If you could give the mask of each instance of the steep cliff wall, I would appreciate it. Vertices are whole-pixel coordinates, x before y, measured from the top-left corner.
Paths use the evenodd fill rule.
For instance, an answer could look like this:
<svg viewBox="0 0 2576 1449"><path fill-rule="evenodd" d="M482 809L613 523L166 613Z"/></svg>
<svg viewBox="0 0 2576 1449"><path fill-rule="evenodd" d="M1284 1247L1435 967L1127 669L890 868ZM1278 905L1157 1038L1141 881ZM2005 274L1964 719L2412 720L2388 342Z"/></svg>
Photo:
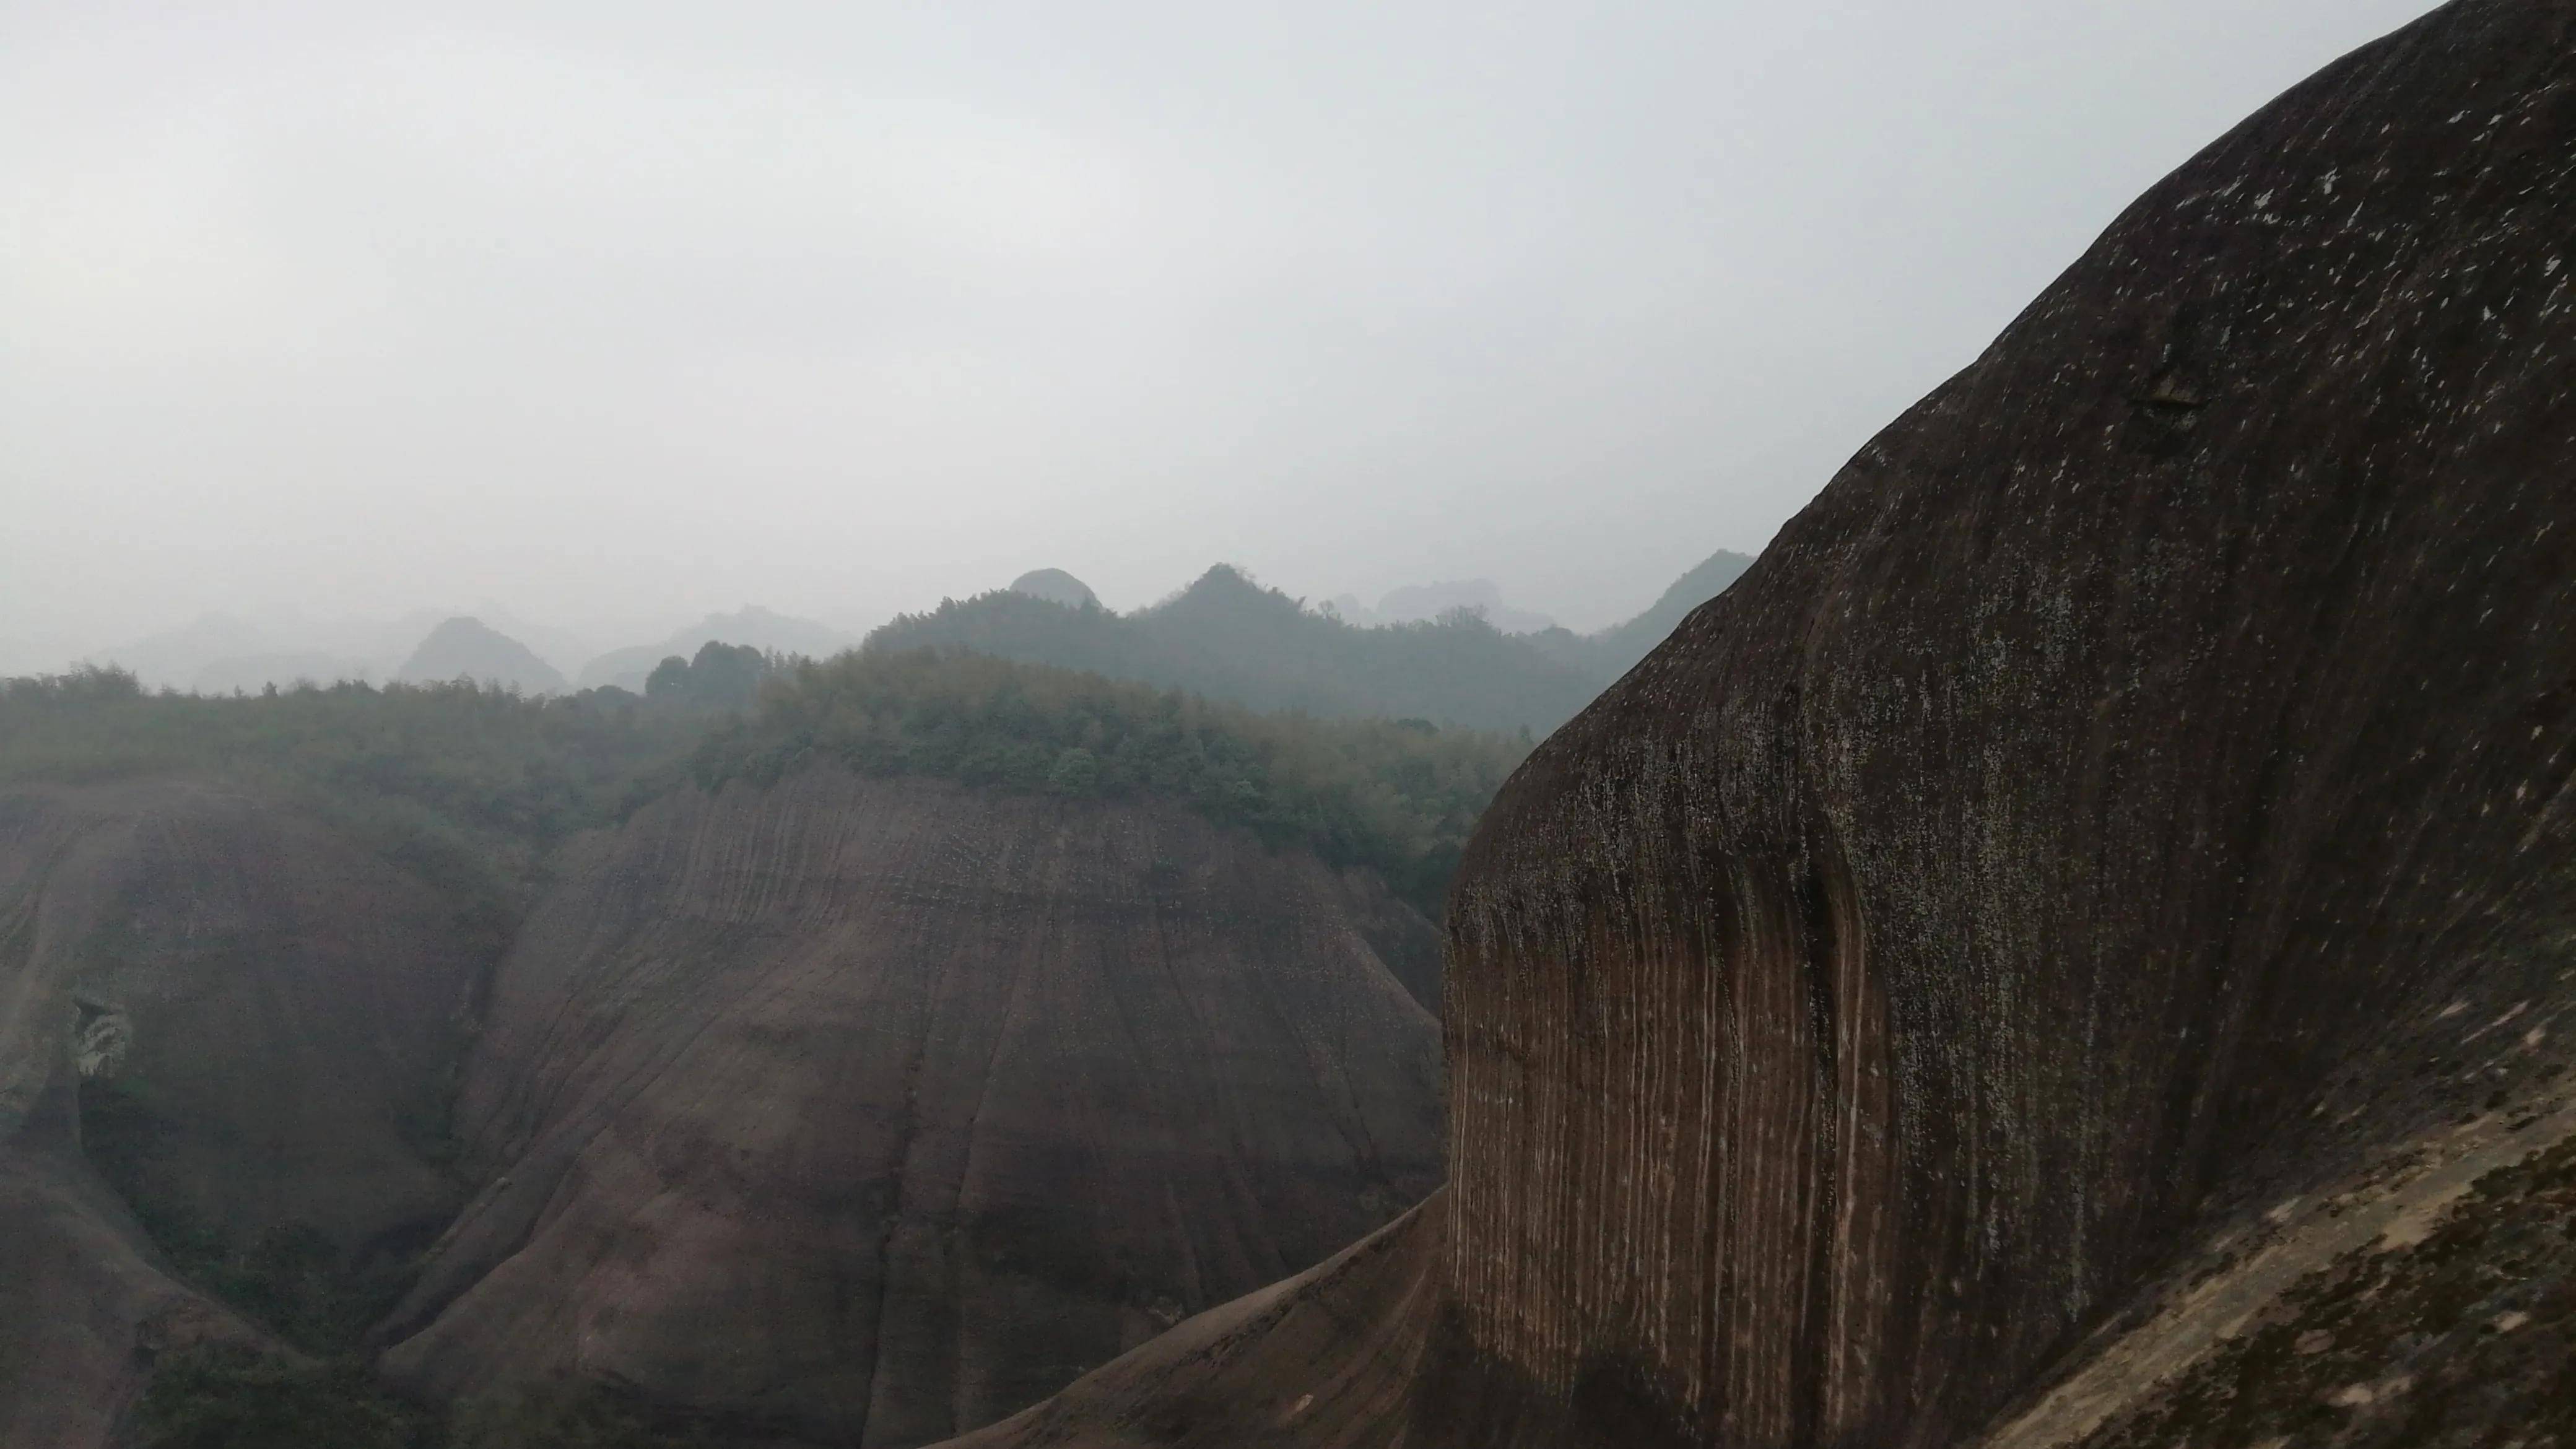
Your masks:
<svg viewBox="0 0 2576 1449"><path fill-rule="evenodd" d="M416 1292L387 1329L389 1374L436 1397L469 1397L556 1378L629 1387L650 1399L825 1443L916 1444L999 1418L1191 1313L1313 1264L1418 1200L1440 1177L1437 1028L1381 956L1419 955L1432 929L1374 883L1169 806L1015 796L812 769L765 790L742 783L667 799L576 851L501 969L459 1113L471 1167L491 1184L438 1247Z"/></svg>
<svg viewBox="0 0 2576 1449"><path fill-rule="evenodd" d="M2576 6L2524 0L2458 3L2304 84L2156 187L1969 368L1868 445L1737 586L1534 757L1485 819L1452 912L1450 1277L1466 1346L1536 1402L1615 1405L1679 1443L1938 1445L1976 1424L2213 1211L2294 1191L2501 1089L2512 1094L2555 1041L2463 1082L2464 1039L2520 1002L2562 1002L2563 951L2506 949L2563 921L2576 705L2576 282Z"/></svg>
<svg viewBox="0 0 2576 1449"><path fill-rule="evenodd" d="M980 1445L1262 1442L1277 1403L1406 1357L1412 1382L1337 1444L1926 1446L1964 1441L2002 1411L1995 1445L2278 1442L2285 1429L2374 1443L2429 1443L2408 1385L2462 1385L2442 1429L2475 1436L2542 1402L2576 1429L2576 1404L2548 1353L2576 1291L2521 1307L2489 1299L2520 1275L2566 1270L2527 1228L2565 1197L2564 1167L2508 1166L2564 1129L2576 679L2576 7L2559 0L2463 0L2327 69L2220 141L2142 199L1976 362L1868 444L1740 582L1532 757L1484 819L1452 901L1446 1030L1452 1157L1438 1290L1322 1349L1256 1325L1217 1369L1112 1367ZM2357 1299L2382 1289L2407 1308L2364 1332ZM1163 1404L1197 1406L1186 1432L1156 1427ZM2529 1359L2493 1382L2473 1365ZM2314 1346L2359 1341L2361 1364Z"/></svg>
<svg viewBox="0 0 2576 1449"><path fill-rule="evenodd" d="M313 817L273 798L205 784L166 780L82 789L22 788L0 793L0 1443L85 1449L104 1442L160 1351L209 1337L258 1342L256 1331L183 1285L136 1215L209 1262L288 1241L331 1275L393 1265L437 1232L463 1194L433 1159L468 996L484 964L440 895Z"/></svg>

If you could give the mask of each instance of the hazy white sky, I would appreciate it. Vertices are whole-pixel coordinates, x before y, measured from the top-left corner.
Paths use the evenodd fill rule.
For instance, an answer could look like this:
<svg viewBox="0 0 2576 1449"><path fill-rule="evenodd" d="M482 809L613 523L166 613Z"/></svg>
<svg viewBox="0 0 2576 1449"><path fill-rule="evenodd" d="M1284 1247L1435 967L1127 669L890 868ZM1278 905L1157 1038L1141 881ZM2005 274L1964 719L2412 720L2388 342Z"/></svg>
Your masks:
<svg viewBox="0 0 2576 1449"><path fill-rule="evenodd" d="M484 601L606 635L752 602L853 626L1060 565L1124 608L1168 592L1219 558L1314 597L1471 575L1581 628L1626 616L1713 548L1757 549L1875 428L1968 359L2136 193L2284 86L2425 8L2415 0L2167 0L2151 7L2034 0L1777 4L1157 3L618 3L256 4L0 0L0 668L39 667L206 612L372 616Z"/></svg>

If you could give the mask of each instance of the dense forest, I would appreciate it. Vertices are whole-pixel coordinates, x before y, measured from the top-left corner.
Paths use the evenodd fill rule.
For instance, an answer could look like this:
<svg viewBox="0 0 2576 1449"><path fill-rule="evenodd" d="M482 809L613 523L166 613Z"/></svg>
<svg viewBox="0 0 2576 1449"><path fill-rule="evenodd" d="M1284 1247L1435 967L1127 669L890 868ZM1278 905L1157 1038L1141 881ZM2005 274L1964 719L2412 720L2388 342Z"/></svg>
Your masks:
<svg viewBox="0 0 2576 1449"><path fill-rule="evenodd" d="M1263 715L1180 691L970 653L875 648L822 663L801 663L770 676L755 714L721 728L696 749L691 763L698 782L711 788L733 778L773 779L812 761L829 760L866 774L926 774L980 786L1078 797L1154 795L1183 801L1215 820L1249 827L1277 844L1302 845L1337 863L1370 867L1432 914L1478 815L1531 746L1529 735L1442 728L1424 720L1329 720L1297 715Z"/></svg>
<svg viewBox="0 0 2576 1449"><path fill-rule="evenodd" d="M0 785L41 782L78 784L159 774L229 778L284 790L464 899L505 916L534 885L547 852L569 834L618 819L705 731L703 715L649 706L618 690L539 699L468 682L374 686L351 682L228 697L148 691L121 669L83 669L68 674L0 680Z"/></svg>
<svg viewBox="0 0 2576 1449"><path fill-rule="evenodd" d="M1371 867L1427 911L1434 911L1474 819L1531 746L1529 735L1443 728L1424 720L1334 720L1258 713L1175 690L957 651L871 649L816 664L709 644L692 660L668 659L640 697L613 688L539 699L468 683L372 686L358 682L224 698L142 690L130 674L108 669L0 682L0 781L81 783L170 772L238 778L292 791L401 860L504 916L540 876L547 851L576 831L614 823L646 800L692 781L713 789L737 777L767 781L810 763L832 761L863 773L931 775L983 787L1074 796L1161 796L1339 863Z"/></svg>

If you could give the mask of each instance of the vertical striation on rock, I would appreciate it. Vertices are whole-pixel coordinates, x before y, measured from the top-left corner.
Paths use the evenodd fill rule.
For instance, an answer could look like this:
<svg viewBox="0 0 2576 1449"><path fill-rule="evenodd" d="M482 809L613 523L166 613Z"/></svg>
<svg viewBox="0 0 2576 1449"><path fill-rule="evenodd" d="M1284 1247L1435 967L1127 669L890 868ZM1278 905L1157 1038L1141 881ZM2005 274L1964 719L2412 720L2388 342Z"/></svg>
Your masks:
<svg viewBox="0 0 2576 1449"><path fill-rule="evenodd" d="M2403 1131L2459 1104L2404 1068L2443 1049L2445 1001L2501 1009L2554 987L2557 962L2481 954L2499 936L2561 913L2570 747L2575 746L2576 306L2565 255L2576 229L2576 6L2470 0L2353 55L2291 92L2154 189L1971 366L1868 445L1741 582L1533 758L1488 816L1455 899L1448 1021L1454 1172L1449 1268L1467 1345L1546 1400L1626 1404L1678 1441L1755 1445L1943 1443L1976 1423L2121 1294L2213 1203L2328 1170L2354 1143Z"/></svg>
<svg viewBox="0 0 2576 1449"><path fill-rule="evenodd" d="M1444 1018L1451 1142L1438 1292L1385 1311L1414 1315L1409 1386L1380 1400L1371 1445L1881 1446L1959 1443L2072 1357L2163 1268L2206 1244L2333 1240L2295 1210L2312 1193L2459 1151L2447 1135L2536 1120L2566 1058L2576 706L2576 6L2561 0L2459 0L2299 85L2145 195L1975 362L1871 441L1740 581L1532 756L1485 817L1451 900ZM1359 1320L1335 1352L1290 1339L1236 1344L1217 1380L1110 1369L984 1445L1306 1441L1264 1416L1283 1393L1360 1373L1403 1334ZM1156 1431L1161 1406L1193 1393L1193 1428Z"/></svg>

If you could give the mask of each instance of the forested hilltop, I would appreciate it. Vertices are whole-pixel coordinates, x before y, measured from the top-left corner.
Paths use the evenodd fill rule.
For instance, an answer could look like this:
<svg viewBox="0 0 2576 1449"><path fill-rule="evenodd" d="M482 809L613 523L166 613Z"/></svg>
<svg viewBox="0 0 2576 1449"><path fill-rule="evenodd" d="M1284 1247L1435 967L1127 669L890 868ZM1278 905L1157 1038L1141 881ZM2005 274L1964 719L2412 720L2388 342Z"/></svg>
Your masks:
<svg viewBox="0 0 2576 1449"><path fill-rule="evenodd" d="M1168 601L1124 615L1087 603L1073 606L1015 588L942 603L935 611L899 617L868 636L865 650L958 649L1177 688L1262 711L1295 710L1322 716L1412 718L1473 728L1544 734L1569 718L1667 635L1689 610L1720 592L1751 562L1743 555L1720 553L1690 571L1643 615L1595 635L1577 635L1560 627L1529 635L1505 634L1473 612L1456 612L1433 621L1363 628L1319 610L1220 564Z"/></svg>
<svg viewBox="0 0 2576 1449"><path fill-rule="evenodd" d="M808 764L828 760L869 775L927 775L1011 790L1080 797L1154 795L1180 800L1220 823L1247 826L1276 844L1301 844L1333 863L1369 867L1432 915L1476 819L1532 744L1526 734L1440 728L1421 720L1328 720L1293 714L1267 715L1171 689L969 653L878 648L820 663L799 663L770 677L757 713L720 728L698 747L691 763L697 781L712 788L733 777L768 781Z"/></svg>
<svg viewBox="0 0 2576 1449"><path fill-rule="evenodd" d="M538 699L468 682L374 686L351 682L230 697L147 691L123 669L83 669L64 675L0 680L0 785L90 784L155 775L227 780L284 792L501 919L531 890L550 848L576 831L611 823L673 769L708 726L706 714L646 704L620 691Z"/></svg>
<svg viewBox="0 0 2576 1449"><path fill-rule="evenodd" d="M1213 819L1381 873L1400 894L1433 913L1475 818L1532 744L1527 734L1442 728L1423 720L1358 720L1264 713L1171 689L960 651L898 650L879 645L825 662L789 661L708 645L690 665L667 664L645 698L614 689L539 699L468 683L372 686L357 682L231 698L148 691L116 669L0 681L0 783L86 783L159 774L234 779L292 791L377 843L505 913L541 871L545 854L573 832L616 823L646 801L693 782L712 789L745 776L765 781L824 760L870 775L926 775L1015 792L1175 798Z"/></svg>

